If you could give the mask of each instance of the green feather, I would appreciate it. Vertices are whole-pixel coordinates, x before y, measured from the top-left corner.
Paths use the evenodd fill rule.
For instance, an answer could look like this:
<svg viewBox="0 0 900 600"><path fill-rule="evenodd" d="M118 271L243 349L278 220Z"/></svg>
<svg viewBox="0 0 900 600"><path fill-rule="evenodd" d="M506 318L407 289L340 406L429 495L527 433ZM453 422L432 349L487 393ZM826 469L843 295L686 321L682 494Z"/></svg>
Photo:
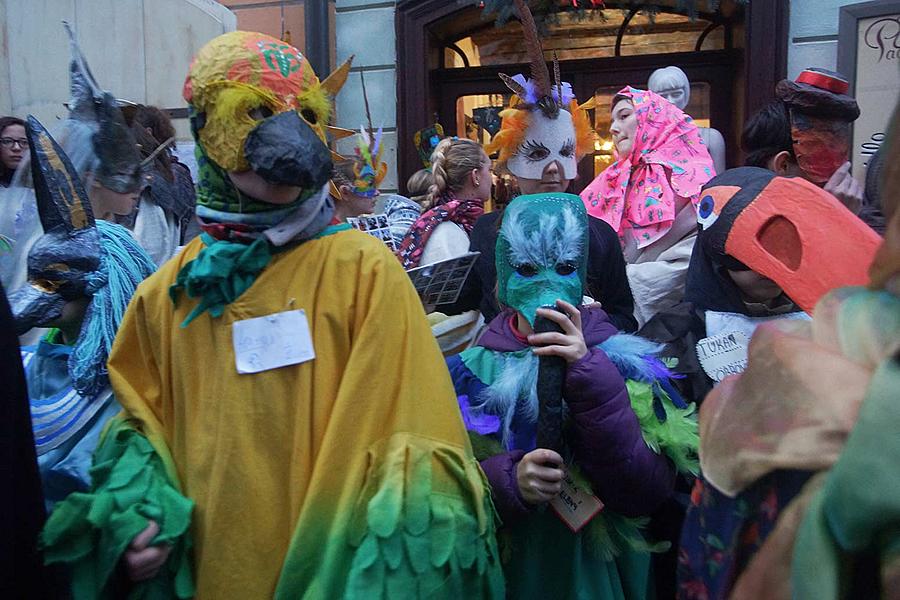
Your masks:
<svg viewBox="0 0 900 600"><path fill-rule="evenodd" d="M699 441L698 426L693 403L683 410L675 407L664 391L658 391L660 403L666 415L665 421L660 421L654 410L655 395L651 384L627 379L626 384L632 408L638 418L644 439L648 446L657 453L663 452L675 464L679 471L696 475L699 471L699 464L697 456Z"/></svg>

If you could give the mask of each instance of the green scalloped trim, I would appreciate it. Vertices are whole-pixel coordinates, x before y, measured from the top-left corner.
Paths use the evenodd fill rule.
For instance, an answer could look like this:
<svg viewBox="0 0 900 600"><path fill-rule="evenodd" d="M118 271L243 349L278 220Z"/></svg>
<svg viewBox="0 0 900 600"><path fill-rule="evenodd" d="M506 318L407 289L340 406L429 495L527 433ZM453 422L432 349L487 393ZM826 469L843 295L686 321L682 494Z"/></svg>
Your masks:
<svg viewBox="0 0 900 600"><path fill-rule="evenodd" d="M370 447L365 480L348 521L347 538L338 543L349 544L352 559L343 595L344 599L465 598L505 598L505 581L498 555L496 537L496 513L491 500L489 485L477 462L462 448L408 433L399 433ZM302 551L291 546L283 569L290 569L293 560L302 560ZM298 590L290 590L279 585L275 597L296 597Z"/></svg>
<svg viewBox="0 0 900 600"><path fill-rule="evenodd" d="M113 598L108 586L121 556L136 535L147 527L149 518L155 520L161 529L151 544L170 544L172 548L169 559L155 578L134 585L128 598L189 598L195 595L190 553L192 545L189 529L194 503L178 492L176 483L169 479L162 459L148 439L123 418L117 417L110 422L94 455L91 472L92 486L90 493L74 493L55 507L40 536L47 564L62 563L70 564L72 576L72 594L75 599Z"/></svg>

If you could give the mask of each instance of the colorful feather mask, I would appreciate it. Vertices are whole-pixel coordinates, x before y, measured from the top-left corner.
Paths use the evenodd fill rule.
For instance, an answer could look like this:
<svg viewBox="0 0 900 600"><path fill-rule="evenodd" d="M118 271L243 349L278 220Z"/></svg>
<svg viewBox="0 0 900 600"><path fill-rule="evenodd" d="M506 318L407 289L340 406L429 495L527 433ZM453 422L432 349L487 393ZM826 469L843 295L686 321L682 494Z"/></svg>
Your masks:
<svg viewBox="0 0 900 600"><path fill-rule="evenodd" d="M554 161L559 163L566 179L574 179L577 174L577 162L593 149L594 133L584 108L579 106L570 84L561 80L558 58L554 56L554 78L552 82L532 14L524 0L515 0L520 15L526 51L530 60L531 78L521 74L511 76L500 74L501 79L514 94L507 109L500 113L502 120L501 128L486 149L489 154L497 152L499 164L504 165L515 176L526 179L541 179L543 170Z"/></svg>
<svg viewBox="0 0 900 600"><path fill-rule="evenodd" d="M378 187L385 176L387 171L387 164L381 161L381 156L383 151L382 134L381 127L373 135L364 128L361 128L355 152L354 169L355 178L353 184L353 193L360 196L371 197L378 195Z"/></svg>
<svg viewBox="0 0 900 600"><path fill-rule="evenodd" d="M535 194L516 197L506 208L496 245L495 262L498 275L497 293L500 303L520 311L533 326L537 308L555 305L556 300L562 299L576 306L580 305L586 277L588 224L586 211L579 197L569 194Z"/></svg>
<svg viewBox="0 0 900 600"><path fill-rule="evenodd" d="M355 150L353 193L365 197L375 197L378 193L378 187L387 173L387 164L381 161L381 157L383 150L383 131L381 127L375 132L373 127L363 74L360 72L366 114L369 128L361 127L359 136Z"/></svg>

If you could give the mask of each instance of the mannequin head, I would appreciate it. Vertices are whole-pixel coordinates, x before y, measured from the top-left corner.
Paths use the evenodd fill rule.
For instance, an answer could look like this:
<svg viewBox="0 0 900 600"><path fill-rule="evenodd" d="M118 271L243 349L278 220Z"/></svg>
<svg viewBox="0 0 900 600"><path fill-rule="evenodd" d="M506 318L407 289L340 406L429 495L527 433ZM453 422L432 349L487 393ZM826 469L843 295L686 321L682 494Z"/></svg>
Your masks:
<svg viewBox="0 0 900 600"><path fill-rule="evenodd" d="M657 69L651 75L648 81L648 89L658 94L673 104L681 110L685 110L690 101L690 82L686 74L679 67L673 66Z"/></svg>

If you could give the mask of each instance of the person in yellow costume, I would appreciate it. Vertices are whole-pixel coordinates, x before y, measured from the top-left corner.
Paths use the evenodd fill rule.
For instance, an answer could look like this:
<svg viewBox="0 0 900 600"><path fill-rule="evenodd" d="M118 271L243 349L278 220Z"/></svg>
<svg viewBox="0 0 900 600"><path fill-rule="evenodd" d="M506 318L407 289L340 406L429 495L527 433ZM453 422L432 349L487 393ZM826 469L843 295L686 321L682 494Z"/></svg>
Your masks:
<svg viewBox="0 0 900 600"><path fill-rule="evenodd" d="M332 162L325 143L332 95L343 85L349 63L320 83L304 56L286 43L258 33L232 32L212 40L197 54L185 84L200 171L197 213L204 232L139 288L123 320L109 360L110 379L125 413L108 431L95 457L93 489L70 503L43 532L51 557L67 554L73 564L76 596L109 596L108 568L95 569L100 558L122 559L132 579L169 597L228 598L503 598L504 588L495 539L495 516L485 478L473 456L448 373L413 286L394 256L375 238L332 222L333 207L327 191ZM187 566L193 544L194 582Z"/></svg>

